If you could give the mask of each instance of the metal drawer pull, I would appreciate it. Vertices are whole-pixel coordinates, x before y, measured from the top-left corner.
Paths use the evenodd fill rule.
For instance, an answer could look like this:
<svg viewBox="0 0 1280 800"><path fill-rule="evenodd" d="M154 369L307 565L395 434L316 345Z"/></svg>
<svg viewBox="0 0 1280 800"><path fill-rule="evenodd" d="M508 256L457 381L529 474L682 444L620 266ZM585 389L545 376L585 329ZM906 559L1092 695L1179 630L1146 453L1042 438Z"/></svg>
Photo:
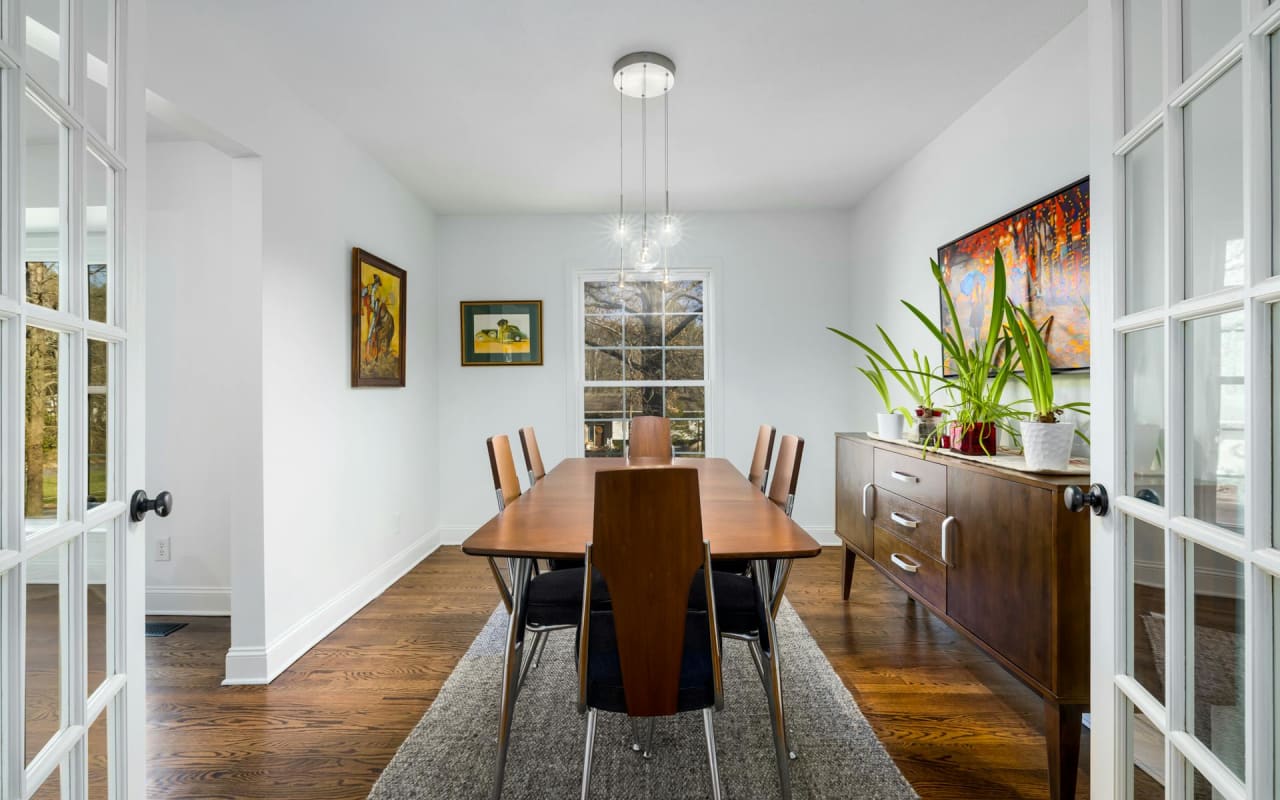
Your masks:
<svg viewBox="0 0 1280 800"><path fill-rule="evenodd" d="M941 528L941 559L944 564L951 565L948 559L949 547L949 538L950 528L956 521L954 516L948 516L942 521Z"/></svg>
<svg viewBox="0 0 1280 800"><path fill-rule="evenodd" d="M890 515L891 520L899 525L907 528L914 529L918 527L919 521L898 512L892 512Z"/></svg>
<svg viewBox="0 0 1280 800"><path fill-rule="evenodd" d="M908 483L919 483L920 479L916 476L895 470L890 472L890 477L901 482Z"/></svg>
<svg viewBox="0 0 1280 800"><path fill-rule="evenodd" d="M894 552L891 556L892 563L904 571L912 574L917 573L920 565L913 561L906 560L906 557Z"/></svg>
<svg viewBox="0 0 1280 800"><path fill-rule="evenodd" d="M871 519L874 513L874 510L869 510L868 497L868 492L872 490L874 483L870 482L863 486L862 497L862 511L864 518Z"/></svg>

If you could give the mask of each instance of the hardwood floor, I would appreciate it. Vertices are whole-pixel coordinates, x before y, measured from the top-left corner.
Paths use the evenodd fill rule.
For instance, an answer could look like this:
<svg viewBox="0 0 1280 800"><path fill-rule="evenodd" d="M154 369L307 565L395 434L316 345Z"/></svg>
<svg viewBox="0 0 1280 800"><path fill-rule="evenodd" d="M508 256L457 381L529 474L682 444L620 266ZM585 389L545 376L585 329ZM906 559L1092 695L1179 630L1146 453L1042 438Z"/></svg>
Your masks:
<svg viewBox="0 0 1280 800"><path fill-rule="evenodd" d="M148 764L150 796L173 798L289 798L299 800L363 797L420 717L496 605L497 595L483 561L446 547L429 558L307 654L269 687L220 687L229 634L226 618L184 618L191 626L168 638L148 640L149 719ZM840 602L841 558L834 547L816 559L797 562L787 594L900 767L923 798L1046 798L1049 794L1040 699L870 568L856 568L850 602ZM1087 775L1081 775L1080 799L1088 796Z"/></svg>

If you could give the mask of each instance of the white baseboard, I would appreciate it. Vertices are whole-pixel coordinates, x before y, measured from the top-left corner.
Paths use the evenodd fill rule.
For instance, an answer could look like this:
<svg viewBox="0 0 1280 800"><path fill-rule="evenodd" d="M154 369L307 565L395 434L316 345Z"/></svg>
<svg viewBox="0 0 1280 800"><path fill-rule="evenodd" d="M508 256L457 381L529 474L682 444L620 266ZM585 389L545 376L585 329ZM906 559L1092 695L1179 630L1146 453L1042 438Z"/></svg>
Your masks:
<svg viewBox="0 0 1280 800"><path fill-rule="evenodd" d="M438 528L425 535L323 605L297 622L265 647L231 647L226 656L226 676L222 685L260 685L269 683L303 655L362 608L377 597L440 546L440 532Z"/></svg>
<svg viewBox="0 0 1280 800"><path fill-rule="evenodd" d="M460 545L473 533L481 526L475 525L473 526L442 526L437 529L439 533L441 546L455 546Z"/></svg>
<svg viewBox="0 0 1280 800"><path fill-rule="evenodd" d="M219 616L229 616L231 612L231 587L148 586L146 592L146 615Z"/></svg>
<svg viewBox="0 0 1280 800"><path fill-rule="evenodd" d="M823 546L835 546L839 545L843 542L836 533L833 526L811 526L799 523L801 527Z"/></svg>
<svg viewBox="0 0 1280 800"><path fill-rule="evenodd" d="M443 526L438 529L440 534L440 544L444 546L459 545L472 533L481 526ZM800 523L801 526L823 546L838 546L841 542L835 531L833 526L811 526Z"/></svg>

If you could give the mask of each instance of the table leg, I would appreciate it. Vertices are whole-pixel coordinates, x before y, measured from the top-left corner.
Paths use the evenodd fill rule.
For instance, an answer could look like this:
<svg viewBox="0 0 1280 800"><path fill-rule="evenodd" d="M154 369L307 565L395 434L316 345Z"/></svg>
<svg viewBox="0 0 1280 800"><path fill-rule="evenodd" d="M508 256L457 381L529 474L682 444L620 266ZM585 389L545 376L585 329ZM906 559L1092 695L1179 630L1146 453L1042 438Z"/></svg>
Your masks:
<svg viewBox="0 0 1280 800"><path fill-rule="evenodd" d="M509 745L511 724L519 685L520 666L523 653L523 644L520 630L527 596L528 585L532 569L532 560L525 558L512 558L507 561L511 572L512 613L509 618L507 640L504 662L498 737L498 750L493 785L490 796L494 800L501 798L506 761Z"/></svg>
<svg viewBox="0 0 1280 800"><path fill-rule="evenodd" d="M790 759L787 740L785 713L783 703L779 653L780 647L772 614L766 612L764 622L770 649L767 666L769 675L769 699L773 718L775 746L782 800L791 800ZM752 560L752 569L757 589L766 610L772 609L775 596L767 560Z"/></svg>

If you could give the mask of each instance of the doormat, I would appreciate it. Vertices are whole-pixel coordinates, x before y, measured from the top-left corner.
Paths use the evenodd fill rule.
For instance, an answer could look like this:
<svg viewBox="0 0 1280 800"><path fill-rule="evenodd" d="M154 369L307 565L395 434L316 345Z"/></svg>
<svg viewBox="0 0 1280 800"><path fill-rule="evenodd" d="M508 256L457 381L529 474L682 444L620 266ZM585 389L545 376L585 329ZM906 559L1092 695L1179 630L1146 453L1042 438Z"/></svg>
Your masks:
<svg viewBox="0 0 1280 800"><path fill-rule="evenodd" d="M187 623L155 622L147 622L145 625L145 634L147 638L161 638L166 637L179 630L187 626Z"/></svg>

